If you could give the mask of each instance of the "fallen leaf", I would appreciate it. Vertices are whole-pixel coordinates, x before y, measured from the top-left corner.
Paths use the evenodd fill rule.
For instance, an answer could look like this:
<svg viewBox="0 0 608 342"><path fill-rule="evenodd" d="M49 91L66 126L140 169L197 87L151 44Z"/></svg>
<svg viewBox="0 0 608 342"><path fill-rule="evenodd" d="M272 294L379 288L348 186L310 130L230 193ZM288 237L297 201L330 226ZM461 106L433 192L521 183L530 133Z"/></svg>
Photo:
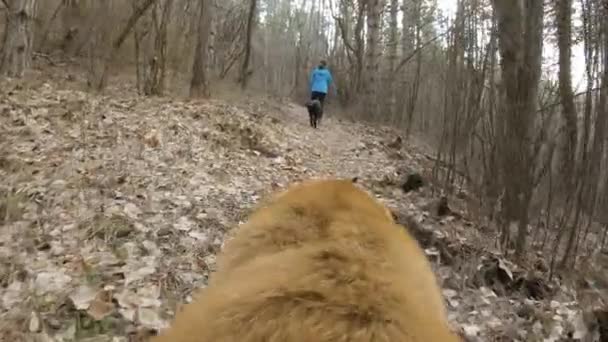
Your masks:
<svg viewBox="0 0 608 342"><path fill-rule="evenodd" d="M55 270L51 272L42 272L37 275L35 282L35 290L38 295L42 295L51 292L56 292L61 290L65 290L67 285L71 282L72 278L64 273L60 270Z"/></svg>
<svg viewBox="0 0 608 342"><path fill-rule="evenodd" d="M133 219L137 219L138 217L141 213L141 211L135 204L131 203L126 203L123 210L126 215L130 218Z"/></svg>
<svg viewBox="0 0 608 342"><path fill-rule="evenodd" d="M137 311L138 322L142 325L148 328L159 330L164 328L165 324L160 318L156 311L148 308L139 308Z"/></svg>
<svg viewBox="0 0 608 342"><path fill-rule="evenodd" d="M28 327L30 332L40 332L41 328L40 318L38 316L35 312L32 312L30 315L30 319Z"/></svg>
<svg viewBox="0 0 608 342"><path fill-rule="evenodd" d="M69 296L77 310L87 310L92 302L97 296L97 291L92 288L88 286L80 286Z"/></svg>
<svg viewBox="0 0 608 342"><path fill-rule="evenodd" d="M87 312L91 317L98 321L99 321L110 315L114 310L115 307L113 303L104 301L97 298L91 302Z"/></svg>

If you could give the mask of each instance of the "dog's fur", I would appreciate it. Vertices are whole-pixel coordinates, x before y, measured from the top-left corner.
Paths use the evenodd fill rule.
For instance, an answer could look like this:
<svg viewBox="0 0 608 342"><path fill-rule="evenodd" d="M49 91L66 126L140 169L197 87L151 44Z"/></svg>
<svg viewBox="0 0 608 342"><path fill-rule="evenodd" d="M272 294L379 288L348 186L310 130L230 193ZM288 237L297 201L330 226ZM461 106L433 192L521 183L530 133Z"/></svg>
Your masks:
<svg viewBox="0 0 608 342"><path fill-rule="evenodd" d="M309 114L310 123L311 127L316 128L320 122L323 115L323 107L319 99L315 99L313 100L309 100L306 104L307 109Z"/></svg>
<svg viewBox="0 0 608 342"><path fill-rule="evenodd" d="M301 183L272 196L237 230L234 238L228 241L218 261L218 270L211 278L210 284L178 314L171 328L162 335L155 338L154 342L256 342L260 341L279 342L380 341L393 342L455 342L461 340L449 330L442 296L427 258L417 243L402 226L395 224L390 211L349 180L318 180Z"/></svg>

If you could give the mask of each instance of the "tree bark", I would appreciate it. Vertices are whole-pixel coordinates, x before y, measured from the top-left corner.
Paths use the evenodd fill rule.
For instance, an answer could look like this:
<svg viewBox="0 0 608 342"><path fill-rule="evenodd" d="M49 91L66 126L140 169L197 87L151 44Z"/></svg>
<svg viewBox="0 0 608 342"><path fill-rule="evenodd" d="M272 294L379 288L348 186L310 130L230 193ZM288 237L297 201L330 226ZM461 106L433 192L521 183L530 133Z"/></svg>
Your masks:
<svg viewBox="0 0 608 342"><path fill-rule="evenodd" d="M572 87L571 68L572 23L571 22L572 0L557 0L556 5L557 34L559 54L559 68L558 75L559 83L558 87L562 109L562 113L565 122L566 140L563 147L563 153L564 159L562 160L563 170L563 179L567 193L572 193L574 185L577 143L577 120Z"/></svg>
<svg viewBox="0 0 608 342"><path fill-rule="evenodd" d="M212 70L215 70L217 65L216 44L216 38L217 24L219 20L216 17L216 15L212 15L211 18L210 23L208 43L208 50L207 48L208 53L207 72L209 77L213 74ZM216 13L217 5L216 0L208 0L210 3L211 13Z"/></svg>
<svg viewBox="0 0 608 342"><path fill-rule="evenodd" d="M357 16L357 20L355 26L354 34L354 38L356 46L356 62L354 80L354 85L353 87L355 92L359 93L363 87L362 83L363 77L364 59L365 45L364 36L363 32L365 20L365 13L367 6L366 1L362 0L358 0L359 6Z"/></svg>
<svg viewBox="0 0 608 342"><path fill-rule="evenodd" d="M151 15L152 29L150 33L150 40L153 40L153 45L144 44L145 48L143 52L143 76L143 92L146 96L155 95L162 95L165 87L168 34L168 25L170 20L173 0L155 1ZM134 30L138 29L135 26Z"/></svg>
<svg viewBox="0 0 608 342"><path fill-rule="evenodd" d="M410 29L412 24L409 20L411 17L411 0L402 0L401 4L403 11L401 21L401 57L402 61L396 67L396 74L400 76L399 87L400 91L405 92L408 87L408 79L405 66L408 61L416 55L413 52L413 38ZM397 124L401 126L406 115L405 111L406 103L406 96L400 96L397 100L396 106L400 108L399 113L395 113L395 117L398 118Z"/></svg>
<svg viewBox="0 0 608 342"><path fill-rule="evenodd" d="M35 16L37 11L37 0L8 0L3 2L7 7L6 27L5 36L0 63L0 74L12 77L22 77L24 73L31 65L33 50L33 25Z"/></svg>
<svg viewBox="0 0 608 342"><path fill-rule="evenodd" d="M209 49L213 5L211 0L202 0L200 4L200 10L198 20L198 34L192 70L192 77L190 87L190 97L198 97L207 98L210 96L209 81L209 69L208 67L210 54L209 53Z"/></svg>
<svg viewBox="0 0 608 342"><path fill-rule="evenodd" d="M61 29L63 38L60 47L62 51L69 54L73 53L77 44L80 40L81 32L84 30L82 26L84 23L83 9L84 5L82 0L62 0L64 6L62 16L62 29Z"/></svg>
<svg viewBox="0 0 608 342"><path fill-rule="evenodd" d="M384 0L369 0L367 10L367 49L366 78L365 113L369 120L378 114L377 90L378 72L379 66L380 42L382 11L384 3Z"/></svg>
<svg viewBox="0 0 608 342"><path fill-rule="evenodd" d="M243 58L243 62L241 68L240 80L242 89L245 90L247 87L249 79L251 73L249 69L251 56L252 42L252 38L255 21L256 14L257 0L250 0L250 5L248 14L246 35L245 48L245 53Z"/></svg>
<svg viewBox="0 0 608 342"><path fill-rule="evenodd" d="M502 80L505 94L497 137L502 158L502 184L505 194L504 205L506 222L518 222L518 230L516 242L516 257L522 257L526 247L528 222L528 207L531 199L533 187L533 158L530 150L532 129L541 70L543 15L543 0L528 0L524 2L509 0L493 0L498 20L499 49L502 60ZM508 236L503 230L503 236Z"/></svg>
<svg viewBox="0 0 608 342"><path fill-rule="evenodd" d="M389 90L388 109L387 113L392 120L394 117L396 110L396 83L397 79L396 70L396 66L399 37L398 36L398 24L399 0L391 0L390 5L390 18L389 35L388 58L388 86Z"/></svg>
<svg viewBox="0 0 608 342"><path fill-rule="evenodd" d="M569 227L568 238L563 256L559 266L563 270L576 262L578 243L582 229L577 220L579 212L584 211L589 217L594 217L597 200L597 189L602 187L602 182L599 176L599 170L601 170L603 150L605 145L604 140L606 125L606 81L608 60L604 50L602 63L604 68L601 78L601 86L594 127L593 141L589 152L588 146L592 122L592 102L591 95L592 83L587 83L587 94L584 113L583 128L580 149L574 145L567 151L573 153L567 156L572 160L565 160L564 163L571 161L571 164L565 165L571 172L571 177L564 180L576 191L577 199L576 205L577 213L573 222ZM558 44L560 51L560 65L559 86L561 101L567 125L577 124L575 107L570 75L570 54L572 42L571 33L571 17L572 5L569 1L559 0L556 9L558 24ZM588 20L584 19L585 37L585 44L587 60L587 79L593 80L593 61L588 57L592 57L590 42ZM577 135L576 126L566 128L569 141L577 142ZM601 14L606 15L607 7L599 10ZM580 151L580 160L575 156L576 150ZM604 40L608 37L604 31ZM605 30L605 22L604 27L599 29L601 31ZM568 75L561 75L566 71ZM562 57L562 48L565 52ZM578 166L574 171L574 165Z"/></svg>
<svg viewBox="0 0 608 342"><path fill-rule="evenodd" d="M414 35L414 51L416 51L416 65L415 72L409 92L409 97L405 107L407 119L406 134L406 140L409 140L414 122L414 117L420 84L422 61L422 51L421 36L422 24L420 19L422 15L421 1L416 1L414 5L414 11L413 13L415 18ZM456 148L455 144L451 147Z"/></svg>

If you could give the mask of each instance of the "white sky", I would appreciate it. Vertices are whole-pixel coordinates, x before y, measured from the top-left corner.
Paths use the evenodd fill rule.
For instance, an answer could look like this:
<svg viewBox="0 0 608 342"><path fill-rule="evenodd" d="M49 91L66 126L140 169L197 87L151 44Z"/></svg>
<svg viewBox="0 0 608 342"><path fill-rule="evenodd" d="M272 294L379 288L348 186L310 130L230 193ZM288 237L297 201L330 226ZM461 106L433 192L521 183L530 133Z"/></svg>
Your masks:
<svg viewBox="0 0 608 342"><path fill-rule="evenodd" d="M578 91L584 89L585 68L584 53L582 43L580 43L573 47L572 66L573 86ZM552 44L545 41L543 52L543 57L545 60L543 64L545 71L552 75L552 77L557 78L556 74L557 70L556 66L558 53L557 48ZM438 0L438 4L442 11L447 14L452 14L456 12L457 0ZM579 13L575 13L575 17L578 16Z"/></svg>

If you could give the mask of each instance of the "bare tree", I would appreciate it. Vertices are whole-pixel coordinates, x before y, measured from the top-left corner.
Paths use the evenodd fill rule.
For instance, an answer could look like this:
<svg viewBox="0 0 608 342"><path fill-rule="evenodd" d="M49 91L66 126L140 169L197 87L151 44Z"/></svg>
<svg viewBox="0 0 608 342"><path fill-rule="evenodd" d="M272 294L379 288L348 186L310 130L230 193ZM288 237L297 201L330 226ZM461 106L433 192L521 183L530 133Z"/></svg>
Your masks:
<svg viewBox="0 0 608 342"><path fill-rule="evenodd" d="M390 0L390 17L389 28L388 53L388 91L389 97L387 114L390 116L388 118L393 119L396 111L396 82L397 78L396 69L396 63L398 56L398 46L399 42L398 29L398 16L400 4L398 0Z"/></svg>
<svg viewBox="0 0 608 342"><path fill-rule="evenodd" d="M598 199L598 194L605 191L606 177L605 163L606 155L605 149L606 111L606 89L602 87L597 92L592 88L595 80L600 86L605 85L606 65L606 55L603 61L604 75L599 75L599 67L602 43L595 38L602 35L603 30L604 40L606 36L606 25L604 20L597 22L593 13L601 13L599 17L605 16L608 9L608 2L604 2L604 8L599 1L588 0L581 2L583 22L583 39L585 51L587 87L584 97L582 114L582 128L579 136L574 133L574 137L578 143L574 152L575 164L569 168L577 170L573 174L574 179L569 182L571 189L573 218L568 223L567 238L564 253L559 265L561 269L566 269L575 264L578 256L580 241L586 241L592 221L605 222L605 217L601 210L597 213ZM557 9L558 38L562 38L564 42L560 41L560 50L570 51L571 38L559 36L561 26L561 33L568 30L570 23L564 25L563 21L571 17L571 4L560 2ZM574 95L570 89L570 93L560 94L563 110L566 111L568 106L563 101L572 101L571 106L572 113L575 121L577 114L574 105ZM559 238L565 230L561 230L556 243L561 242ZM564 78L560 78L560 87L562 80L569 81Z"/></svg>
<svg viewBox="0 0 608 342"><path fill-rule="evenodd" d="M209 62L209 46L213 15L212 12L214 6L211 0L204 0L199 3L200 9L198 20L198 34L192 70L192 77L190 85L190 97L210 97L209 82L209 72L208 68Z"/></svg>
<svg viewBox="0 0 608 342"><path fill-rule="evenodd" d="M0 63L0 74L6 75L12 77L21 77L25 71L30 67L33 51L33 23L37 10L37 0L5 0L3 2L7 8L8 14L6 18L5 36Z"/></svg>
<svg viewBox="0 0 608 342"><path fill-rule="evenodd" d="M558 46L559 50L559 92L561 101L562 111L565 123L566 139L564 143L563 164L563 179L567 193L572 193L572 186L574 186L574 174L575 158L577 146L577 125L576 112L572 87L571 70L572 22L572 0L556 0L556 13Z"/></svg>
<svg viewBox="0 0 608 342"><path fill-rule="evenodd" d="M252 72L250 70L250 64L252 44L252 38L256 15L257 0L250 0L250 4L248 12L247 25L245 44L245 51L241 68L240 80L242 89L246 89L248 84L249 78Z"/></svg>
<svg viewBox="0 0 608 342"><path fill-rule="evenodd" d="M62 10L63 10L62 21L62 34L63 38L60 44L60 48L65 52L73 52L73 50L77 45L78 39L85 28L81 26L84 24L83 19L83 13L85 5L83 4L84 0L62 0L63 5Z"/></svg>
<svg viewBox="0 0 608 342"><path fill-rule="evenodd" d="M577 125L576 110L574 102L574 96L572 88L571 70L572 22L572 0L558 0L556 3L556 11L557 33L559 53L559 92L561 103L563 117L565 122L566 140L563 147L563 158L562 162L563 174L563 180L565 191L568 197L578 195L574 195L575 187L581 183L574 180L580 177L575 177L575 173L580 173L585 168L581 164L578 172L575 168L576 162L577 140ZM575 208L575 219L571 227L564 257L561 266L565 266L573 249L577 228L579 221L579 208ZM582 195L582 188L578 187L579 194ZM580 205L580 201L577 200L575 206Z"/></svg>
<svg viewBox="0 0 608 342"><path fill-rule="evenodd" d="M413 50L413 45L412 36L410 30L412 24L410 20L412 16L408 14L411 12L411 5L412 0L403 0L401 4L403 10L401 26L402 31L401 34L401 52L402 58L411 54ZM400 91L405 92L408 87L409 78L407 75L405 68L396 67L396 72L400 78L399 85ZM406 96L401 96L398 101L397 105L401 110L399 111L401 115L396 121L401 126L404 120L403 114L406 103Z"/></svg>
<svg viewBox="0 0 608 342"><path fill-rule="evenodd" d="M162 0L154 3L150 12L149 19L145 20L140 19L139 22L144 22L143 32L138 33L137 24L134 28L134 33L136 40L136 56L138 75L138 80L143 81L142 88L143 94L148 95L162 95L164 91L166 74L168 42L168 27L170 20L174 0ZM135 12L140 5L136 3L134 7Z"/></svg>
<svg viewBox="0 0 608 342"><path fill-rule="evenodd" d="M381 22L384 4L384 0L369 0L367 4L367 45L366 68L366 97L365 110L367 117L372 118L378 116L377 86L379 66Z"/></svg>
<svg viewBox="0 0 608 342"><path fill-rule="evenodd" d="M530 0L523 2L508 0L493 0L498 20L499 49L502 60L502 79L504 91L504 101L500 115L498 130L499 150L502 156L502 169L501 176L504 193L504 212L505 222L517 221L518 229L516 244L516 256L522 257L526 246L529 220L528 208L533 192L533 158L530 149L533 124L533 116L536 110L538 87L541 71L543 16L543 0ZM503 242L507 245L509 235L506 225L503 229Z"/></svg>
<svg viewBox="0 0 608 342"><path fill-rule="evenodd" d="M157 0L143 0L139 7L136 7L127 21L123 28L118 35L112 42L111 46L103 46L106 44L102 44L102 49L108 49L109 51L103 54L104 56L101 60L100 66L97 68L92 68L91 73L92 79L89 80L89 84L96 90L102 90L106 85L110 62L117 53L128 36L139 20ZM108 4L102 1L104 8L107 8Z"/></svg>
<svg viewBox="0 0 608 342"><path fill-rule="evenodd" d="M105 1L93 2L91 10L87 13L87 17L91 22L88 37L86 44L87 61L88 61L87 67L88 71L87 76L87 86L91 89L99 89L105 85L105 68L104 61L109 58L108 53L110 42L110 29L103 23L110 14L109 2Z"/></svg>
<svg viewBox="0 0 608 342"><path fill-rule="evenodd" d="M364 30L366 7L366 1L362 0L356 0L352 1L346 0L340 0L340 16L333 17L336 21L345 49L346 57L348 63L347 70L348 80L345 82L346 88L342 90L342 94L347 102L351 100L354 96L362 90L362 84L364 63L365 43L363 34Z"/></svg>
<svg viewBox="0 0 608 342"><path fill-rule="evenodd" d="M422 0L415 0L413 3L413 16L415 19L414 31L413 35L416 59L415 69L409 92L409 97L404 107L404 110L406 114L407 123L406 130L406 137L409 139L413 127L414 115L418 99L421 76L422 58L422 53L421 49L422 45L421 41L422 37L422 23L421 19L422 13Z"/></svg>

